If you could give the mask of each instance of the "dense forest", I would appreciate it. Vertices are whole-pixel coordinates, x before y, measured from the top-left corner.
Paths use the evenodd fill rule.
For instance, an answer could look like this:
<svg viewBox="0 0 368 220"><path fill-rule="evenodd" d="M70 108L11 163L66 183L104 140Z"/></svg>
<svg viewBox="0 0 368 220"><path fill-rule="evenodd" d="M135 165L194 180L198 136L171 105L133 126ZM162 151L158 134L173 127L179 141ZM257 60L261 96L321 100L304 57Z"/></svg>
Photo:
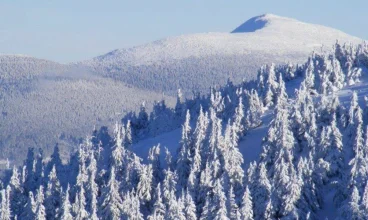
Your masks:
<svg viewBox="0 0 368 220"><path fill-rule="evenodd" d="M363 82L368 72L368 45L341 45L336 43L333 53L312 55L305 64L296 66L288 65L277 66L273 65L264 66L259 71L257 80L236 85L229 82L224 87L212 89L208 96L194 95L192 99L186 99L179 91L176 107L168 108L164 102L156 103L150 116L142 105L140 112L127 114L110 135L105 126L92 132L70 157L67 163L63 162L57 145L49 161L44 159L43 152L30 148L23 165L9 170L2 180L0 219L222 219L319 219L319 212L323 210L327 195L331 195L338 219L367 219L368 213L368 97L360 97L355 91L347 104L340 101L338 92L342 88ZM273 119L263 140L261 156L244 169L244 157L239 150L238 145L248 132L262 124L262 115L268 111L273 112ZM160 146L152 146L148 158L139 158L131 149L133 144L141 139L155 136L180 127L182 132L178 150L173 154ZM298 84L296 91L288 91L288 84Z"/></svg>

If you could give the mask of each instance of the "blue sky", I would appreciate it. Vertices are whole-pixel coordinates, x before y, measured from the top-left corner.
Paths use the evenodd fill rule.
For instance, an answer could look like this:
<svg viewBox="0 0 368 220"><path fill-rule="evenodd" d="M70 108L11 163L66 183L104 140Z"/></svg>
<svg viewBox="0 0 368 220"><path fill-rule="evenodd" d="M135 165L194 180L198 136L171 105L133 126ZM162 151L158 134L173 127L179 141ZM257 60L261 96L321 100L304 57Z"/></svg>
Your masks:
<svg viewBox="0 0 368 220"><path fill-rule="evenodd" d="M295 18L302 21L320 24L338 29L364 39L368 39L368 0L323 0L311 0L307 1L299 0L283 0L257 1L235 0L231 1L219 0L185 0L181 1L171 0L139 0L131 1L121 0L117 1L77 0L0 0L0 53L11 54L24 54L65 63L75 61L79 61L103 54L115 49L133 46L170 36L202 32L229 32L250 18L265 13L272 13L282 16Z"/></svg>

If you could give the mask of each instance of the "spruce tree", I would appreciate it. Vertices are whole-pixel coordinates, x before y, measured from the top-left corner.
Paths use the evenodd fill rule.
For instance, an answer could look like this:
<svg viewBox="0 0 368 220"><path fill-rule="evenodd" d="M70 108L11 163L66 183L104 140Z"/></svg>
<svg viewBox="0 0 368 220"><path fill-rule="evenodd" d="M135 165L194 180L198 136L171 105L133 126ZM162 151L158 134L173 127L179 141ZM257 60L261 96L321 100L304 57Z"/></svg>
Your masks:
<svg viewBox="0 0 368 220"><path fill-rule="evenodd" d="M1 206L0 215L0 219L5 220L10 220L12 216L12 214L10 204L10 193L11 189L9 185L6 189L1 190Z"/></svg>
<svg viewBox="0 0 368 220"><path fill-rule="evenodd" d="M163 220L165 216L166 210L166 208L163 202L162 196L161 193L161 187L160 183L159 183L156 188L155 201L153 207L153 209L151 213L148 217L149 220Z"/></svg>
<svg viewBox="0 0 368 220"><path fill-rule="evenodd" d="M247 186L244 192L244 194L242 198L242 202L240 211L241 215L241 219L246 220L253 220L253 210L252 197L249 189L248 186Z"/></svg>
<svg viewBox="0 0 368 220"><path fill-rule="evenodd" d="M69 183L65 192L65 195L63 199L63 203L61 209L61 219L64 220L72 220L73 218L73 216L71 212L72 210L72 205L70 204L69 195L70 190Z"/></svg>
<svg viewBox="0 0 368 220"><path fill-rule="evenodd" d="M190 170L190 165L191 157L190 153L191 149L191 133L190 120L190 116L189 109L186 114L186 119L183 126L182 127L182 135L180 143L180 146L178 150L178 154L176 164L176 169L178 177L179 182L178 183L181 188L185 188L187 184L187 180L189 176Z"/></svg>
<svg viewBox="0 0 368 220"><path fill-rule="evenodd" d="M44 197L43 186L40 186L38 192L37 191L36 202L36 209L35 213L36 217L37 220L46 220L46 211L44 205Z"/></svg>
<svg viewBox="0 0 368 220"><path fill-rule="evenodd" d="M115 173L115 169L113 165L110 172L110 178L107 185L104 188L102 192L102 197L101 195L102 203L100 209L100 216L104 216L104 218L111 220L116 220L121 218L121 214L123 211L122 203L123 203L120 195L118 190L119 188L117 180L116 182Z"/></svg>
<svg viewBox="0 0 368 220"><path fill-rule="evenodd" d="M61 199L62 190L61 189L60 183L57 177L56 169L56 165L54 165L48 177L49 180L47 184L46 194L45 203L46 213L47 219L54 219L58 218L60 213Z"/></svg>

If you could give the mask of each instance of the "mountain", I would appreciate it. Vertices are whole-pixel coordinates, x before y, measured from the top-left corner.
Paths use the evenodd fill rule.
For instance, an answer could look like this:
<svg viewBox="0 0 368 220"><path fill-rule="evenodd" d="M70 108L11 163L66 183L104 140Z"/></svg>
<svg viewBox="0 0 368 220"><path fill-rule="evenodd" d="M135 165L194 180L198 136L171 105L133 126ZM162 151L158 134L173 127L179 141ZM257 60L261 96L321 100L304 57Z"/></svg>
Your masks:
<svg viewBox="0 0 368 220"><path fill-rule="evenodd" d="M116 123L112 133L97 129L80 144L66 163L62 163L59 148L55 147L51 159L47 160L41 152L30 148L23 165L6 171L1 179L3 185L0 214L2 219L11 219L12 215L23 219L85 219L300 219L368 219L368 128L368 43L354 46L337 44L333 51L326 54L314 54L298 67L268 65L260 70L255 83L227 84L210 92L205 96L197 96L192 99L178 100L174 109L162 104L154 107L150 119L142 110L137 114L129 114L131 121ZM146 131L157 136L144 139L138 137Z"/></svg>
<svg viewBox="0 0 368 220"><path fill-rule="evenodd" d="M58 141L66 152L70 151L71 142L77 143L96 126L105 125L111 126L114 121L122 118L124 114L132 110L138 110L141 103L146 100L148 112L152 109L153 101L165 98L168 106L173 106L175 99L172 97L180 87L185 94L191 94L192 90L207 94L210 86L224 85L228 78L237 83L255 79L260 65L272 63L281 64L286 62L301 63L315 50L320 51L322 45L326 45L323 50L328 50L336 41L357 43L361 40L331 28L300 22L293 19L268 14L252 18L230 33L204 33L172 37L132 48L116 50L90 60L68 64L60 64L55 62L22 55L0 55L0 140L1 158L9 158L13 160L22 160L17 153L25 151L27 147L35 147L44 146L46 155Z"/></svg>
<svg viewBox="0 0 368 220"><path fill-rule="evenodd" d="M281 64L289 62L294 63L301 63L314 51L329 50L336 42L361 43L361 39L349 35L335 29L313 24L309 24L292 19L269 14L265 14L250 19L230 33L202 33L172 37L132 48L114 50L104 55L82 62L98 73L126 82L137 87L174 94L179 87L188 92L195 90L206 91L211 86L224 84L228 78L237 83L243 80L255 79L258 68L262 65L272 63Z"/></svg>
<svg viewBox="0 0 368 220"><path fill-rule="evenodd" d="M47 156L58 142L67 157L73 144L78 143L80 139L93 130L94 126L110 125L128 112L139 109L142 102L146 102L147 110L151 109L154 101L165 98L169 105L173 103L174 99L170 97L166 97L162 94L135 88L122 82L96 75L81 67L74 65L66 65L22 55L0 55L0 147L1 151L0 158L20 162L25 158L18 155L25 153L28 147L43 148Z"/></svg>

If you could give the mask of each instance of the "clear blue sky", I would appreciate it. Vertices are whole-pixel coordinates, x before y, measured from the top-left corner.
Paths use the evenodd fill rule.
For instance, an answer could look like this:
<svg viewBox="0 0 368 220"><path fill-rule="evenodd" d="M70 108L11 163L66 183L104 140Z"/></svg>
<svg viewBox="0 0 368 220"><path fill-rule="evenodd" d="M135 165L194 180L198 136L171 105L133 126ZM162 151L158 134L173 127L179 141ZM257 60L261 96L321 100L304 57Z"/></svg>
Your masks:
<svg viewBox="0 0 368 220"><path fill-rule="evenodd" d="M1 0L0 5L0 53L13 54L26 54L40 58L44 58L65 63L87 59L110 51L114 49L133 46L170 36L202 32L229 32L248 19L260 14L269 13L295 18L302 21L330 26L364 39L368 39L368 0L311 0L307 1L297 0L274 0L266 1L254 0L250 1L244 0L184 0L180 1L174 0L119 0L115 1L107 0L9 0Z"/></svg>

